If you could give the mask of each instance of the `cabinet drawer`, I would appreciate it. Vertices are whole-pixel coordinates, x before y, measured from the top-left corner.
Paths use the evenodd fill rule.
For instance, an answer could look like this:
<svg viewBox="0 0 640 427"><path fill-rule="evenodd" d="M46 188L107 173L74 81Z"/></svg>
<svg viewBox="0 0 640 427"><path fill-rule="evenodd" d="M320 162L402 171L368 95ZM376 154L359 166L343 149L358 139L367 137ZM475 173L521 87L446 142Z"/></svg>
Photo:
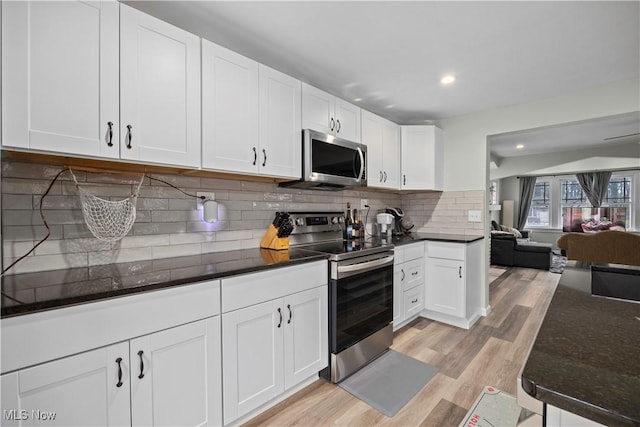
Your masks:
<svg viewBox="0 0 640 427"><path fill-rule="evenodd" d="M415 243L404 246L404 262L424 257L424 242Z"/></svg>
<svg viewBox="0 0 640 427"><path fill-rule="evenodd" d="M224 313L238 309L317 287L328 283L328 265L326 260L314 262L243 275L235 276L221 281L221 296L222 312Z"/></svg>
<svg viewBox="0 0 640 427"><path fill-rule="evenodd" d="M413 288L424 283L424 263L422 258L417 259L405 262L403 268L405 274L405 278L403 282L405 291Z"/></svg>
<svg viewBox="0 0 640 427"><path fill-rule="evenodd" d="M419 314L424 307L424 287L420 286L404 292L404 303L405 319L408 319L413 316Z"/></svg>
<svg viewBox="0 0 640 427"><path fill-rule="evenodd" d="M465 254L466 248L464 244L450 243L442 243L440 242L436 243L430 242L428 246L428 257L433 258L438 258L458 260L465 260Z"/></svg>

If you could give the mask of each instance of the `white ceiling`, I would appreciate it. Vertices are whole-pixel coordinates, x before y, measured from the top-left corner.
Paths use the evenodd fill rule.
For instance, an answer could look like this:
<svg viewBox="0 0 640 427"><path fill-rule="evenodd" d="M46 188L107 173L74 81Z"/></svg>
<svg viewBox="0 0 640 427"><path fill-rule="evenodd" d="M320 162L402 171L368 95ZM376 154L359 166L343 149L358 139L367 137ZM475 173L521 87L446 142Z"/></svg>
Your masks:
<svg viewBox="0 0 640 427"><path fill-rule="evenodd" d="M420 124L483 110L567 94L640 76L640 1L547 1L469 1L283 1L124 1L137 8L320 88L400 124ZM457 75L457 81L451 87L443 87L438 80L447 73Z"/></svg>
<svg viewBox="0 0 640 427"><path fill-rule="evenodd" d="M570 123L559 126L551 126L490 136L489 138L492 155L501 158L514 157L554 152L571 151L607 146L612 147L640 142L640 112L634 112L585 121ZM521 150L515 147L520 143L524 146ZM640 159L640 145L638 145L638 156Z"/></svg>

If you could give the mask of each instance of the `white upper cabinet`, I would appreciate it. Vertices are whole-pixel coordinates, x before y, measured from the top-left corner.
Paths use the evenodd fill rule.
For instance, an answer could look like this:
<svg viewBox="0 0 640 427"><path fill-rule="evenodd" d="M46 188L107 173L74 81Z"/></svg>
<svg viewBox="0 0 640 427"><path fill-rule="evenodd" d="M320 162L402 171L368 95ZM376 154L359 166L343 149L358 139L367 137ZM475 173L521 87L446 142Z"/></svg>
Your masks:
<svg viewBox="0 0 640 427"><path fill-rule="evenodd" d="M361 134L360 130L361 122L361 109L358 107L307 84L302 83L302 128L305 129L309 128L317 131L335 135L341 138L355 142L361 143Z"/></svg>
<svg viewBox="0 0 640 427"><path fill-rule="evenodd" d="M246 173L280 177L297 178L301 177L301 111L300 104L301 90L300 81L208 41L202 40L203 117L202 168L238 173Z"/></svg>
<svg viewBox="0 0 640 427"><path fill-rule="evenodd" d="M362 143L367 146L367 186L372 187L395 189L399 189L400 150L399 141L399 126L383 118L363 110L362 113Z"/></svg>
<svg viewBox="0 0 640 427"><path fill-rule="evenodd" d="M259 166L261 174L265 175L294 178L301 178L302 145L301 126L301 82L289 76L260 64L259 71L260 102L259 117L261 162Z"/></svg>
<svg viewBox="0 0 640 427"><path fill-rule="evenodd" d="M253 173L257 172L259 157L259 117L258 63L252 60L206 40L202 40L202 130L202 168L238 172Z"/></svg>
<svg viewBox="0 0 640 427"><path fill-rule="evenodd" d="M121 158L132 160L199 168L201 163L200 102L200 38L194 35L125 5L120 5L120 51L121 79L120 83L121 133Z"/></svg>
<svg viewBox="0 0 640 427"><path fill-rule="evenodd" d="M2 146L42 151L114 158L119 158L119 66L118 3L114 1L94 2L2 2L2 59L3 115Z"/></svg>
<svg viewBox="0 0 640 427"><path fill-rule="evenodd" d="M430 190L443 191L443 134L442 130L432 125L423 126L401 126L401 190Z"/></svg>

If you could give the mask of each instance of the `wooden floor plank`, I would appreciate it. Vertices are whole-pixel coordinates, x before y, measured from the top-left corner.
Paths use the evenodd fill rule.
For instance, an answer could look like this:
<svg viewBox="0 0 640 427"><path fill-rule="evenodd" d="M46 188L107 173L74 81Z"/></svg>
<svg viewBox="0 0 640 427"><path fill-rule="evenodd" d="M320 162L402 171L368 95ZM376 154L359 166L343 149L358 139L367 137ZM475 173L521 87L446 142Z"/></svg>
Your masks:
<svg viewBox="0 0 640 427"><path fill-rule="evenodd" d="M475 324L469 331L430 320L423 319L410 323L394 334L393 349L439 368L439 373L403 408L392 418L386 417L334 384L320 380L248 422L247 426L400 426L457 426L484 387L489 385L515 395L517 378L548 306L560 276L546 271L510 267L490 285L491 314Z"/></svg>

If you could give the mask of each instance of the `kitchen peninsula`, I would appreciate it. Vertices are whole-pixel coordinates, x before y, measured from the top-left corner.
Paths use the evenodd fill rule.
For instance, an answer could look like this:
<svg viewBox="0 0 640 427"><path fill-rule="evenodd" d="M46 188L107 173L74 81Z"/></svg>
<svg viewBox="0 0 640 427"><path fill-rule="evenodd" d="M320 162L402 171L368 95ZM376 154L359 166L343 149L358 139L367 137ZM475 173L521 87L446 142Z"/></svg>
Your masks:
<svg viewBox="0 0 640 427"><path fill-rule="evenodd" d="M547 405L547 425L557 425L550 418L550 412L559 412L556 408L605 425L640 425L640 365L638 361L638 344L640 340L640 302L617 300L591 295L591 274L589 266L571 261L563 273L532 348L522 374L522 384L525 391ZM629 267L634 277L640 287L640 268Z"/></svg>

